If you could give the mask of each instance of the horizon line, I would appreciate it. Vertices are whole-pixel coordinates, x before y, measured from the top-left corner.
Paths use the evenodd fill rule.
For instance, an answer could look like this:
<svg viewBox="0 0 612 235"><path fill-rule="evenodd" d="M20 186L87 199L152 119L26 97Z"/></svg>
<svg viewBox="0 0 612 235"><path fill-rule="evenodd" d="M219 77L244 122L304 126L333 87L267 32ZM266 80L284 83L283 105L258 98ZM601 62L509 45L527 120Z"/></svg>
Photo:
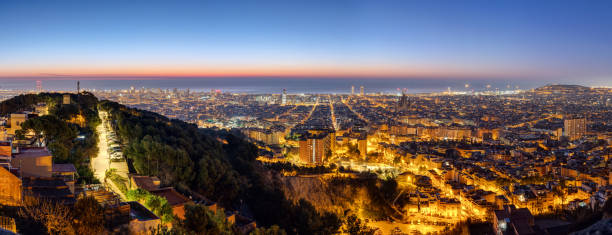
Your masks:
<svg viewBox="0 0 612 235"><path fill-rule="evenodd" d="M281 78L292 79L361 79L365 80L374 79L405 80L439 79L442 80L463 80L467 79L472 80L530 80L534 77L512 76L425 76L427 75L419 76L386 76L364 75L310 75L224 75L137 75L97 74L95 75L48 75L36 76L32 75L22 76L0 76L0 79L13 80L99 80L155 80L178 79L217 79L221 78L234 79L243 79L247 78L258 79L277 79Z"/></svg>

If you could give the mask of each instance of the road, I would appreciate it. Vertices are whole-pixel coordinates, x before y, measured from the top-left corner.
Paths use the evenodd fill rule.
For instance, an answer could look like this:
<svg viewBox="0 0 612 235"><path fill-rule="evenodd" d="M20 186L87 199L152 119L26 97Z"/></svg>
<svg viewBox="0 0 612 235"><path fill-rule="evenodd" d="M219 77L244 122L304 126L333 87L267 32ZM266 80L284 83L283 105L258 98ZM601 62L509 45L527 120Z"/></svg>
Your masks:
<svg viewBox="0 0 612 235"><path fill-rule="evenodd" d="M109 169L113 168L117 169L117 174L128 179L128 173L129 173L127 164L125 161L117 162L111 162L110 159L107 136L108 136L110 127L108 123L107 113L99 110L99 116L102 122L96 129L98 136L98 155L91 160L91 167L95 177L101 182L104 182L105 172ZM115 186L111 184L111 190L118 194L121 197L125 199L125 196Z"/></svg>
<svg viewBox="0 0 612 235"><path fill-rule="evenodd" d="M110 167L110 157L108 153L107 138L107 133L105 129L105 125L104 121L99 125L97 126L96 131L98 135L98 155L91 159L91 167L95 177L101 182L104 182L104 178L106 170ZM103 120L101 116L101 111L99 115L102 120Z"/></svg>
<svg viewBox="0 0 612 235"><path fill-rule="evenodd" d="M301 122L301 124L303 124L307 122L310 118L313 112L315 111L318 104L318 97L312 109L309 113Z"/></svg>
<svg viewBox="0 0 612 235"><path fill-rule="evenodd" d="M365 122L369 124L369 120L362 116L361 113L354 111L351 105L349 100L350 98L348 99L343 101L344 104L348 107L351 112L352 112L358 117Z"/></svg>
<svg viewBox="0 0 612 235"><path fill-rule="evenodd" d="M333 127L337 132L338 128L336 125L336 118L334 112L334 104L333 106L334 101L332 99L331 95L328 95L329 102L330 108L331 118Z"/></svg>

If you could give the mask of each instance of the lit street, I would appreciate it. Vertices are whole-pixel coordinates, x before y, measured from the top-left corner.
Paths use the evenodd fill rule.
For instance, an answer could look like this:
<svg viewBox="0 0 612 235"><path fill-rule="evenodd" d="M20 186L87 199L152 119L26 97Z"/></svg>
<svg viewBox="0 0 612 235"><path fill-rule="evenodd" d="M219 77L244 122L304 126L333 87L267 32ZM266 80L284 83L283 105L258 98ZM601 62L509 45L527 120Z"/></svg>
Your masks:
<svg viewBox="0 0 612 235"><path fill-rule="evenodd" d="M111 161L110 156L108 143L109 127L106 112L100 111L99 116L102 122L96 129L98 136L98 155L91 160L91 166L95 176L100 182L104 183L105 173L106 171L113 168L116 169L116 174L127 179L129 171L127 165L126 161ZM113 185L109 183L112 181L108 180L109 184L112 190L123 198L125 198L124 195Z"/></svg>

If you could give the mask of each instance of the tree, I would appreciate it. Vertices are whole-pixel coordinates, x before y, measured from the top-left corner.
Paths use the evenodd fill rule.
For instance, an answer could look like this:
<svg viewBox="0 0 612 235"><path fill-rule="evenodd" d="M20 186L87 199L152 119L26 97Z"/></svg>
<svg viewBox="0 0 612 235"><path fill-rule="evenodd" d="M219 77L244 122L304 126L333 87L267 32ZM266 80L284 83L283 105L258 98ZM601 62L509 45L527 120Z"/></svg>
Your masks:
<svg viewBox="0 0 612 235"><path fill-rule="evenodd" d="M360 219L355 215L351 215L347 217L345 225L346 225L346 229L345 232L352 235L373 235L375 231L374 229L370 228L363 224L362 223L361 219Z"/></svg>
<svg viewBox="0 0 612 235"><path fill-rule="evenodd" d="M64 121L53 115L46 115L41 117L31 118L21 124L22 129L17 131L16 134L19 138L23 138L29 131L33 132L35 136L40 142L44 143L53 154L55 160L59 162L71 162L75 160L71 158L70 151L74 145L73 141L77 136L77 131L74 124L70 125Z"/></svg>
<svg viewBox="0 0 612 235"><path fill-rule="evenodd" d="M47 200L38 198L30 195L25 195L23 202L23 207L19 212L20 216L32 219L39 222L45 226L48 234L56 234L69 235L76 234L71 222L71 212L69 208L61 204Z"/></svg>
<svg viewBox="0 0 612 235"><path fill-rule="evenodd" d="M179 233L196 234L211 234L216 235L233 234L233 227L230 223L225 220L223 211L219 211L215 213L209 210L204 206L196 204L197 205L191 205L187 204L189 205L185 205L185 220L180 221L178 224L177 229Z"/></svg>
<svg viewBox="0 0 612 235"><path fill-rule="evenodd" d="M145 197L149 194L150 194L149 192L143 189L139 188L138 189L132 190L127 191L126 196L127 199L131 201L139 201L144 200Z"/></svg>
<svg viewBox="0 0 612 235"><path fill-rule="evenodd" d="M247 141L238 131L221 131L209 129L198 129L195 125L171 119L155 113L129 108L114 102L100 101L98 108L107 111L116 128L118 136L126 145L125 154L132 162L138 174L157 175L163 183L197 192L227 208L234 208L245 201L259 225L266 226L277 225L290 234L331 234L337 232L342 222L335 214L327 213L320 214L315 210L309 210L308 202L294 203L286 198L279 185L268 180L269 173L257 160L258 147ZM188 216L186 207L187 221L180 222L184 225L178 227L185 233L200 233L205 230L210 234L223 234L230 230L223 223L217 222L198 208L190 209ZM192 215L200 219L190 219Z"/></svg>
<svg viewBox="0 0 612 235"><path fill-rule="evenodd" d="M75 230L77 234L101 234L104 230L103 224L100 222L104 220L103 208L99 204L94 197L88 196L90 197L83 197L77 200L72 211L74 219L74 224Z"/></svg>
<svg viewBox="0 0 612 235"><path fill-rule="evenodd" d="M255 229L256 230L252 231L250 235L286 235L287 233L277 225L272 225L271 227L267 228L260 227Z"/></svg>

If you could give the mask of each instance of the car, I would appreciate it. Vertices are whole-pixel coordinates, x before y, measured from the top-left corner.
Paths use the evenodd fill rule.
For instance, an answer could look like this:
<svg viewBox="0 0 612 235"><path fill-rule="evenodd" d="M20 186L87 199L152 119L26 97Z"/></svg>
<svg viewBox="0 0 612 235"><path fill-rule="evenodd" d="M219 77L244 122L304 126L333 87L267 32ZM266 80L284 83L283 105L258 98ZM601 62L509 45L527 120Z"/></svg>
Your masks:
<svg viewBox="0 0 612 235"><path fill-rule="evenodd" d="M123 161L124 160L123 157L111 157L110 160L113 161Z"/></svg>
<svg viewBox="0 0 612 235"><path fill-rule="evenodd" d="M116 158L121 159L123 158L123 154L119 153L112 153L111 155L111 159L112 159Z"/></svg>

